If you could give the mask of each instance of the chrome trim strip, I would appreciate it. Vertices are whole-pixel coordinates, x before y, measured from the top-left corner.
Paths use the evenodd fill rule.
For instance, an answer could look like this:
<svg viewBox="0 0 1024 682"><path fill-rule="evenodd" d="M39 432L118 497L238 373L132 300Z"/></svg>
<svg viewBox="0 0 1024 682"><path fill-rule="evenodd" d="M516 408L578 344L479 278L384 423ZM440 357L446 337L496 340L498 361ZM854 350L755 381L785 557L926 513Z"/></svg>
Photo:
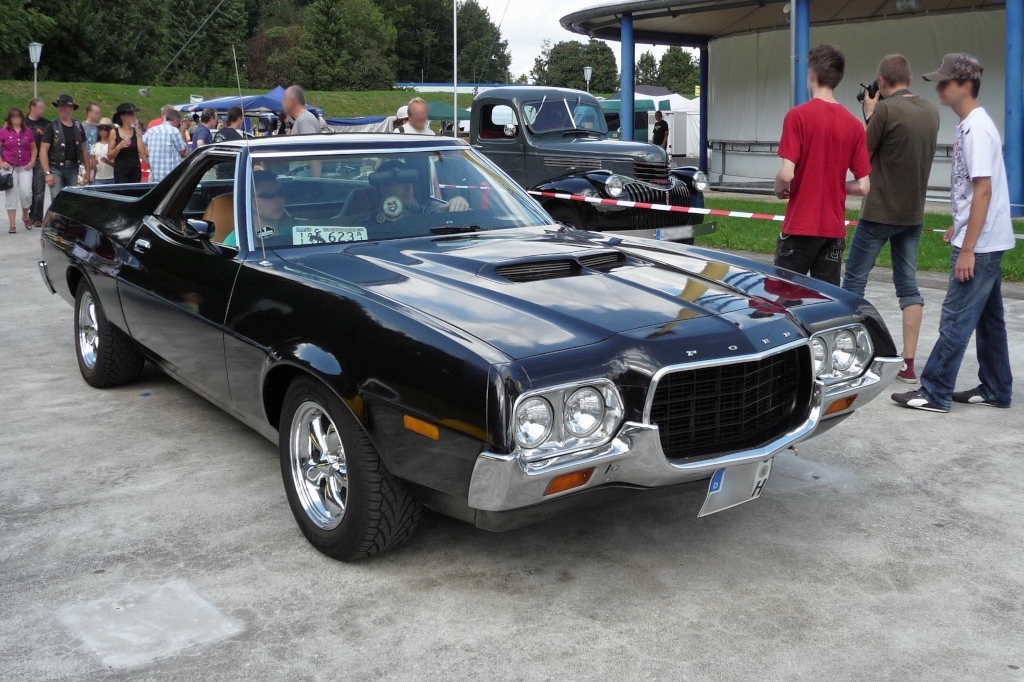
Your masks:
<svg viewBox="0 0 1024 682"><path fill-rule="evenodd" d="M721 358L705 360L666 366L657 370L653 376L645 403L643 414L643 423L650 424L650 415L656 390L659 382L666 374L679 371L685 371L713 366L721 366L745 362L756 361L803 346L810 346L810 339L803 338L757 353L727 358Z"/></svg>
<svg viewBox="0 0 1024 682"><path fill-rule="evenodd" d="M442 146L422 145L424 146L394 148L377 146L368 144L364 147L340 149L336 148L301 151L264 151L254 150L250 152L249 156L256 159L269 158L279 158L288 157L293 158L313 156L331 157L347 155L367 155L378 154L383 155L397 153L447 151L466 151L470 145L450 145Z"/></svg>
<svg viewBox="0 0 1024 682"><path fill-rule="evenodd" d="M56 294L57 292L51 281L49 276L47 262L44 260L40 260L37 265L40 271L41 276L47 289L49 290L51 294Z"/></svg>

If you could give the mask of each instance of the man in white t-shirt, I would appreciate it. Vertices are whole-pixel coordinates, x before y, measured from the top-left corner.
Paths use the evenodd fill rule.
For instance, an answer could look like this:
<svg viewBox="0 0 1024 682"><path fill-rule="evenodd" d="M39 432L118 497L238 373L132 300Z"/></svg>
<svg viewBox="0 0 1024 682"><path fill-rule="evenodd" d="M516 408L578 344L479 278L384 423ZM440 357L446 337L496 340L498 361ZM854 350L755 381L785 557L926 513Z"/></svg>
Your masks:
<svg viewBox="0 0 1024 682"><path fill-rule="evenodd" d="M1000 136L993 121L977 101L981 83L982 67L976 58L964 53L946 54L938 71L925 75L924 80L935 81L941 103L951 108L960 118L955 144L951 178L952 225L943 238L953 246L951 261L952 270L940 320L939 338L920 377L921 390L892 395L894 401L905 407L938 412L948 412L952 402L1006 408L1011 403L1012 379L1001 291L1001 262L1004 252L1016 246L1011 221L1009 194ZM956 378L972 334L976 333L980 385L970 390L955 392Z"/></svg>
<svg viewBox="0 0 1024 682"><path fill-rule="evenodd" d="M416 97L409 102L407 110L408 116L407 122L400 126L395 128L394 132L399 133L403 133L434 136L435 134L429 124L429 112L427 102L421 98Z"/></svg>

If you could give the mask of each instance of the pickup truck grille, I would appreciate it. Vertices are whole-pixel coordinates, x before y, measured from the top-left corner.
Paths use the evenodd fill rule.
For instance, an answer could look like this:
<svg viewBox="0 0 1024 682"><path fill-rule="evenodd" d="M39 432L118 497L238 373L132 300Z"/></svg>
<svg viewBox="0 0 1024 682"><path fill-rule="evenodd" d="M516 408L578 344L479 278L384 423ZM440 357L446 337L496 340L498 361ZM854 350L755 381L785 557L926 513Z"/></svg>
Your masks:
<svg viewBox="0 0 1024 682"><path fill-rule="evenodd" d="M667 163L653 163L633 161L633 166L634 176L639 180L651 183L669 185L669 171Z"/></svg>
<svg viewBox="0 0 1024 682"><path fill-rule="evenodd" d="M683 183L678 183L670 189L659 189L639 183L629 183L624 186L625 197L630 201L685 206L690 206L690 195L687 186ZM674 212L657 211L645 209L632 209L630 213L630 229L651 229L700 223L703 219L703 215Z"/></svg>
<svg viewBox="0 0 1024 682"><path fill-rule="evenodd" d="M737 450L758 447L776 438L806 418L810 398L809 355L806 347L799 347L758 360L675 371L662 376L655 389L649 421L658 426L662 449L669 459L709 457Z"/></svg>

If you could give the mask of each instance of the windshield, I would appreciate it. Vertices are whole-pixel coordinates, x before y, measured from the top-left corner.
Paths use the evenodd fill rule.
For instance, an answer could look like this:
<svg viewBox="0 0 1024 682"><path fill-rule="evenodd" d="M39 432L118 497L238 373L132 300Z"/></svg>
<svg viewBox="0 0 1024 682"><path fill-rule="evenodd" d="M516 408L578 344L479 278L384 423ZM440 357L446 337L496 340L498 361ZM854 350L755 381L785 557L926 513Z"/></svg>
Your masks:
<svg viewBox="0 0 1024 682"><path fill-rule="evenodd" d="M551 224L551 220L519 188L495 173L485 160L470 150L424 151L409 152L256 158L252 178L254 245L281 248L348 242L396 239L463 232Z"/></svg>
<svg viewBox="0 0 1024 682"><path fill-rule="evenodd" d="M581 97L545 97L545 98L524 103L523 108L527 126L534 133L543 133L579 130L604 134L608 131L603 112L598 105Z"/></svg>

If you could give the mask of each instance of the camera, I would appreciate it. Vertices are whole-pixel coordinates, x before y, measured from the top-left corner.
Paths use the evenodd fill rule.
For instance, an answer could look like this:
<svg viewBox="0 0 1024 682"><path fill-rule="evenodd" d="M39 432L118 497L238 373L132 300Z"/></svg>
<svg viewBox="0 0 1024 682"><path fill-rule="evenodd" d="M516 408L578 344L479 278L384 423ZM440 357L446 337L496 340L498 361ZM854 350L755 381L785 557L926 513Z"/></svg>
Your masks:
<svg viewBox="0 0 1024 682"><path fill-rule="evenodd" d="M879 85L877 78L868 85L861 84L861 89L857 95L857 101L863 103L866 97L873 99L878 95Z"/></svg>

